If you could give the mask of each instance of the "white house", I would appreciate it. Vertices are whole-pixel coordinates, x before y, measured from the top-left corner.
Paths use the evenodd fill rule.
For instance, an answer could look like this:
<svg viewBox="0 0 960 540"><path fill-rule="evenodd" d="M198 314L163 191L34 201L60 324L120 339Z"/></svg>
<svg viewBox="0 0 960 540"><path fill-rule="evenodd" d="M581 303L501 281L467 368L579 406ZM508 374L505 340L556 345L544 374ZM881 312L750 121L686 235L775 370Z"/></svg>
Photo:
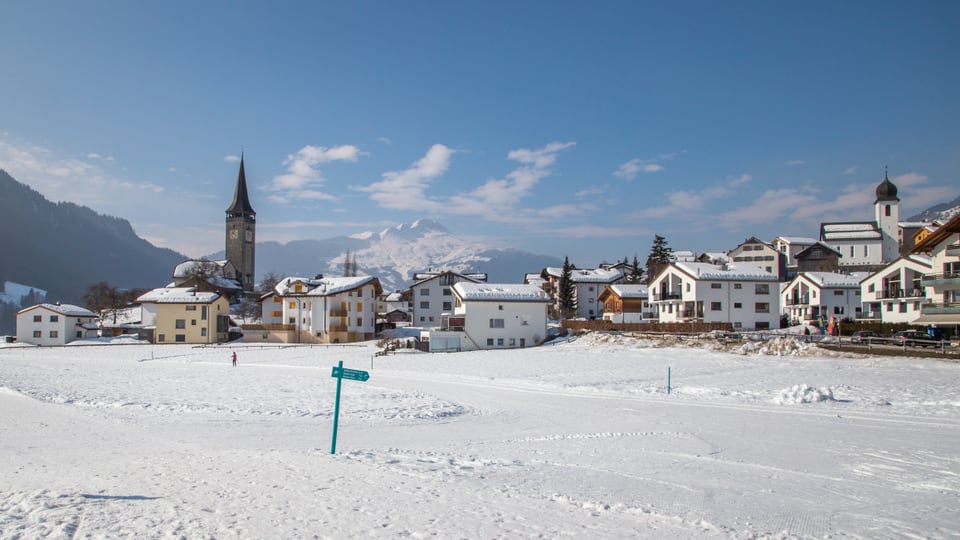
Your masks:
<svg viewBox="0 0 960 540"><path fill-rule="evenodd" d="M539 345L545 339L547 330L547 308L551 298L538 286L527 284L492 284L461 281L452 286L455 305L452 315L444 316L445 323L442 329L429 331L428 336L431 351L521 348Z"/></svg>
<svg viewBox="0 0 960 540"><path fill-rule="evenodd" d="M68 304L52 304L45 303L31 306L16 313L17 342L48 346L53 345L64 345L73 341L90 337L97 337L97 315L85 308Z"/></svg>
<svg viewBox="0 0 960 540"><path fill-rule="evenodd" d="M571 269L571 280L574 284L574 295L577 305L577 311L574 318L595 319L602 315L602 303L598 302L599 295L609 285L622 282L625 278L618 268L600 269ZM559 282L563 272L563 268L547 267L541 275L548 281L544 288L552 292L554 306L559 307Z"/></svg>
<svg viewBox="0 0 960 540"><path fill-rule="evenodd" d="M673 262L662 270L650 283L651 302L657 309L659 322L731 322L736 329L763 329L779 328L779 286L777 276L758 267L743 263L732 263L721 265L690 262Z"/></svg>
<svg viewBox="0 0 960 540"><path fill-rule="evenodd" d="M797 254L818 242L816 239L807 237L787 236L778 236L770 243L776 250L783 254L786 259L786 266L788 275L797 271Z"/></svg>
<svg viewBox="0 0 960 540"><path fill-rule="evenodd" d="M229 302L226 296L214 291L199 291L193 287L165 287L151 290L136 299L141 305L141 326L146 337L152 334L151 341L158 344L177 343L209 344L227 341L229 334Z"/></svg>
<svg viewBox="0 0 960 540"><path fill-rule="evenodd" d="M382 292L379 279L371 276L329 277L311 279L295 277L289 277L278 282L273 291L261 297L261 308L263 328L251 327L249 333L246 327L243 332L252 336L259 331L263 340L302 343L339 343L372 340L376 331L377 299ZM248 337L247 341L257 340L257 337Z"/></svg>
<svg viewBox="0 0 960 540"><path fill-rule="evenodd" d="M441 322L441 315L445 313L449 314L453 312L453 306L452 286L456 283L463 281L475 283L485 282L487 278L486 274L461 274L451 271L443 271L439 272L422 272L414 275L414 284L409 288L412 315L411 326L426 328L440 326Z"/></svg>
<svg viewBox="0 0 960 540"><path fill-rule="evenodd" d="M922 306L925 301L925 290L922 284L922 277L932 272L932 260L930 256L919 254L912 254L908 256L899 258L861 281L860 285L863 310L860 317L864 319L879 320L885 323L911 323L921 315Z"/></svg>
<svg viewBox="0 0 960 540"><path fill-rule="evenodd" d="M960 332L960 214L957 214L941 227L918 242L914 247L914 252L930 254L932 271L921 279L921 284L926 289L925 296L930 300L921 306L921 317L912 322L916 324L929 325L935 324L942 327L951 327L955 336Z"/></svg>
<svg viewBox="0 0 960 540"><path fill-rule="evenodd" d="M781 289L781 297L782 313L787 316L791 324L814 323L821 321L829 321L832 316L838 319L850 319L859 318L862 307L860 283L868 274L864 273L847 274L828 272L800 272Z"/></svg>

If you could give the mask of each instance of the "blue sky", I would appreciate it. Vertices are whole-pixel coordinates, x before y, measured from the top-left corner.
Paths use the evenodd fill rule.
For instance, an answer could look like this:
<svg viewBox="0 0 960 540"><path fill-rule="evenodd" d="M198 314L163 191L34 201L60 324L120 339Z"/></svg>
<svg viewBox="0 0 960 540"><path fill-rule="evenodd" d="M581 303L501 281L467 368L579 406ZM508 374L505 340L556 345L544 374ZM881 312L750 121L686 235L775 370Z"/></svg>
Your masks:
<svg viewBox="0 0 960 540"><path fill-rule="evenodd" d="M220 2L7 2L0 18L0 167L52 200L69 200L130 221L140 236L195 257L223 249L223 214L231 199L242 146L260 240L322 239L434 217L459 236L570 259L582 267L648 253L654 233L663 234L674 249L724 252L752 235L768 241L778 235L817 236L819 221L872 219L873 188L882 180L884 165L900 188L902 217L960 195L960 108L957 100L960 62L960 2Z"/></svg>

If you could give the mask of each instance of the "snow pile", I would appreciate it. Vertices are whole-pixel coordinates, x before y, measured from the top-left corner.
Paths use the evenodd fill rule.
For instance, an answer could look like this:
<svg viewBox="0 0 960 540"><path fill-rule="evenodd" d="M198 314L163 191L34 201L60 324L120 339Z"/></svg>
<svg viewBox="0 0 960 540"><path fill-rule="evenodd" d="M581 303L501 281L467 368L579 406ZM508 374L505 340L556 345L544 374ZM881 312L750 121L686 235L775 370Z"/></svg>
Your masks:
<svg viewBox="0 0 960 540"><path fill-rule="evenodd" d="M807 403L812 403L824 401L834 401L833 389L829 387L814 388L802 383L802 385L795 385L790 388L782 390L779 395L774 399L774 403L782 404Z"/></svg>
<svg viewBox="0 0 960 540"><path fill-rule="evenodd" d="M816 351L816 347L789 336L785 336L772 339L768 341L748 341L734 348L731 352L738 354L745 355L754 354L772 356L799 356L812 354Z"/></svg>

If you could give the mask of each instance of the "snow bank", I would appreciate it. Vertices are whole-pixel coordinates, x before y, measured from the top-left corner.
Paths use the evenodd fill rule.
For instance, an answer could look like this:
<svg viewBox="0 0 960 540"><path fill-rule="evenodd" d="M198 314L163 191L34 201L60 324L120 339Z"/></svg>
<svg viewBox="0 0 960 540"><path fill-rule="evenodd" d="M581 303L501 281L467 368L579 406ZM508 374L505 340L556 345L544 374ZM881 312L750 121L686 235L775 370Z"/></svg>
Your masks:
<svg viewBox="0 0 960 540"><path fill-rule="evenodd" d="M772 401L779 404L790 404L811 403L834 400L833 389L830 387L814 388L802 383L802 385L794 385L793 387L782 390L778 396Z"/></svg>

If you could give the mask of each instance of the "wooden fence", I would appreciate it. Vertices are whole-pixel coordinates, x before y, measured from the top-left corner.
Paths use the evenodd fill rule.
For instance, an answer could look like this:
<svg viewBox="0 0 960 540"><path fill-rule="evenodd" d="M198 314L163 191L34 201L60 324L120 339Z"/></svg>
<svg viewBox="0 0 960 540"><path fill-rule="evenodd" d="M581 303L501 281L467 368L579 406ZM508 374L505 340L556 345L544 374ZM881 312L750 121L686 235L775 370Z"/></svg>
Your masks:
<svg viewBox="0 0 960 540"><path fill-rule="evenodd" d="M721 323L619 323L603 320L565 320L560 323L565 330L580 331L611 331L683 334L696 334L714 331L733 332L733 324L728 322Z"/></svg>

